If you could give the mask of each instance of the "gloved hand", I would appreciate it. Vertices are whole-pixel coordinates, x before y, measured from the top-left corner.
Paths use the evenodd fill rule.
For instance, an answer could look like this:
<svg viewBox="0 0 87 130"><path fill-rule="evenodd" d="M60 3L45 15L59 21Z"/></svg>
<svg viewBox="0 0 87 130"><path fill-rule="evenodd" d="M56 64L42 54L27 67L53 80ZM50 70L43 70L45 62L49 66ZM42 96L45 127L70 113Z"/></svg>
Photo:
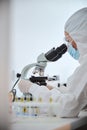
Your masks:
<svg viewBox="0 0 87 130"><path fill-rule="evenodd" d="M18 87L22 93L28 93L29 91L30 86L31 87L33 83L28 80L22 79L21 79L18 84Z"/></svg>
<svg viewBox="0 0 87 130"><path fill-rule="evenodd" d="M48 81L46 82L47 84L47 88L50 90L54 88L58 88L58 81Z"/></svg>

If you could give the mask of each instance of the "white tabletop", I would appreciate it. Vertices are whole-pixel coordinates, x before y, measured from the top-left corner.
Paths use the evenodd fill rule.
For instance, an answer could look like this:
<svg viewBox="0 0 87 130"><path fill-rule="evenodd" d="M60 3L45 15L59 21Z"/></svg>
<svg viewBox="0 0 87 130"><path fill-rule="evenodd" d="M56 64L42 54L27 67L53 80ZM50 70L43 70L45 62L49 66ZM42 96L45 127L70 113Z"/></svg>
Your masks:
<svg viewBox="0 0 87 130"><path fill-rule="evenodd" d="M42 116L36 117L32 117L24 116L26 117L22 116L14 116L11 122L11 130L60 130L61 127L61 130L64 130L66 126L66 130L70 130L75 129L86 124L87 124L87 111L81 111L78 117L76 118L68 118L52 117L45 117L47 116L42 117L44 116L40 117Z"/></svg>

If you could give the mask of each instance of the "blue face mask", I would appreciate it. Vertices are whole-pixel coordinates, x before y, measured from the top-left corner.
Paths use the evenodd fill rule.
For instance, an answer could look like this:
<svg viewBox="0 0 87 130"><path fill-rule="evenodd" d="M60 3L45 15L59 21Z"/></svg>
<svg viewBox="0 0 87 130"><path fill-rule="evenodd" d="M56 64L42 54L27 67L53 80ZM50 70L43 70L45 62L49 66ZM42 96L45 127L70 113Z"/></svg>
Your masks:
<svg viewBox="0 0 87 130"><path fill-rule="evenodd" d="M73 47L71 44L69 44L68 49L69 54L75 59L78 60L80 56L79 51L74 48Z"/></svg>

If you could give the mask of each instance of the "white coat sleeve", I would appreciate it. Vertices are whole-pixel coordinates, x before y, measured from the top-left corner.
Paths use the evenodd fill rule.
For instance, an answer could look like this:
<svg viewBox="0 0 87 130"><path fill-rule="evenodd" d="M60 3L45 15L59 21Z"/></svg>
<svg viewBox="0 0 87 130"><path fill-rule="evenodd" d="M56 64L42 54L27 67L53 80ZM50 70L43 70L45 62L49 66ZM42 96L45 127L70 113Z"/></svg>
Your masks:
<svg viewBox="0 0 87 130"><path fill-rule="evenodd" d="M35 100L39 100L37 99L42 98L43 103L45 100L45 102L49 100L49 98L51 95L50 91L49 90L46 86L40 86L36 84L32 84L32 85L29 90L30 93L34 96Z"/></svg>
<svg viewBox="0 0 87 130"><path fill-rule="evenodd" d="M34 85L30 88L29 92L33 94L36 99L38 99L40 96L44 102L48 102L50 97L54 100L53 101L57 103L57 109L53 109L55 110L54 113L55 114L61 117L74 117L78 115L78 110L74 112L74 107L75 109L78 105L78 103L76 99L75 100L75 96L69 93L65 93L65 94L60 92L60 91L54 88L55 89L50 90L48 89L44 86L39 86L35 84L36 85Z"/></svg>
<svg viewBox="0 0 87 130"><path fill-rule="evenodd" d="M51 92L51 96L55 103L56 101L57 105L57 109L55 110L55 114L59 116L60 117L74 117L78 116L79 112L77 108L79 104L79 103L74 94L70 93L62 93L60 92L59 94L59 91L55 89L52 89Z"/></svg>
<svg viewBox="0 0 87 130"><path fill-rule="evenodd" d="M29 92L33 94L36 99L39 99L37 98L42 97L42 100L46 102L48 102L50 97L52 97L53 101L57 103L57 108L56 110L54 109L55 110L54 113L55 114L61 117L73 117L78 115L78 111L77 114L75 110L75 112L72 110L78 106L78 103L75 99L74 95L70 94L66 94L62 93L56 89L55 88L51 90L49 90L44 86L39 86L35 84L36 85L34 85L31 87Z"/></svg>

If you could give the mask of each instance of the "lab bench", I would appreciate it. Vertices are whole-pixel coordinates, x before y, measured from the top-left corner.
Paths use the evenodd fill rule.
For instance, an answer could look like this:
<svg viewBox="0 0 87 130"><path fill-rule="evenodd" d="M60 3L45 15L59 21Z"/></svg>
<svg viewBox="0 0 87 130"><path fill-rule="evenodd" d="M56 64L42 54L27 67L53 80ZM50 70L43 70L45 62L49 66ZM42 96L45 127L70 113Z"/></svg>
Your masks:
<svg viewBox="0 0 87 130"><path fill-rule="evenodd" d="M73 118L67 118L53 117L47 116L49 117L45 116L30 117L26 116L14 116L11 123L11 130L83 130L84 127L84 130L86 130L87 128L87 112L86 110L82 110L84 111L81 111L79 115L77 116L79 117Z"/></svg>

